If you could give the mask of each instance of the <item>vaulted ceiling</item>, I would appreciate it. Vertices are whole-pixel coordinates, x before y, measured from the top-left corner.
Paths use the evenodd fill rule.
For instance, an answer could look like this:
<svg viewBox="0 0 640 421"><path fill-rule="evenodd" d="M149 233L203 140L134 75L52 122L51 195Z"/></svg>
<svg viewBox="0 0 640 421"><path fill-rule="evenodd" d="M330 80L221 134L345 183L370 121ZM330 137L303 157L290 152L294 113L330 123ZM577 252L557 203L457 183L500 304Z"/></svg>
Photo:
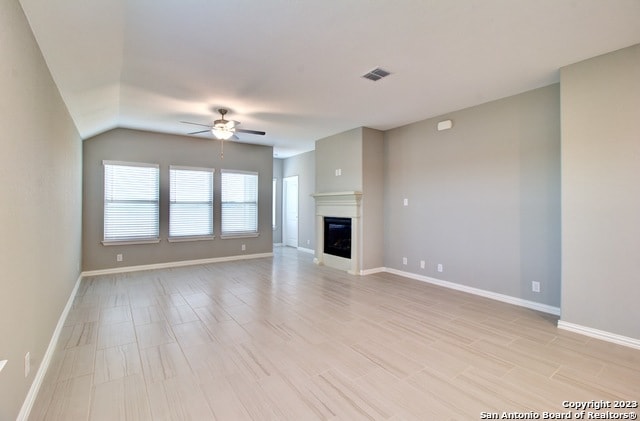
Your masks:
<svg viewBox="0 0 640 421"><path fill-rule="evenodd" d="M20 0L49 68L83 139L116 127L132 128L185 135L198 127L184 124L180 120L208 124L218 117L217 108L229 108L229 117L242 123L241 128L267 131L266 137L240 133L240 141L271 145L279 158L313 149L315 140L356 127L364 126L385 130L557 82L563 66L640 42L640 0L226 0ZM375 83L361 76L378 66L392 73Z"/></svg>

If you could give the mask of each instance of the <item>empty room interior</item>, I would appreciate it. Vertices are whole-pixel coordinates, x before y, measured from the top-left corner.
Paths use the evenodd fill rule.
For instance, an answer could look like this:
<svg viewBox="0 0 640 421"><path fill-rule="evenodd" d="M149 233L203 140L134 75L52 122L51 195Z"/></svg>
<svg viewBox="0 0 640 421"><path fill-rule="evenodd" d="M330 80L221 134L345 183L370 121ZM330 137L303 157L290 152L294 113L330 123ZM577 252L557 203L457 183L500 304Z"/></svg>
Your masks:
<svg viewBox="0 0 640 421"><path fill-rule="evenodd" d="M0 313L0 420L253 420L636 419L640 395L640 0L568 0L298 1L0 0L1 244Z"/></svg>

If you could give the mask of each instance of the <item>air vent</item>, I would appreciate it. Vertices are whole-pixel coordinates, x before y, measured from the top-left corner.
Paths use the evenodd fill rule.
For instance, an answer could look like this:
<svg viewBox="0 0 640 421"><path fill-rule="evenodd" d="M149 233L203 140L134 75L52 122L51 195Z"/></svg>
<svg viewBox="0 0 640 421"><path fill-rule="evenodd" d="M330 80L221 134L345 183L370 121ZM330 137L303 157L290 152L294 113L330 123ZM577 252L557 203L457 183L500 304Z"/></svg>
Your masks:
<svg viewBox="0 0 640 421"><path fill-rule="evenodd" d="M389 72L381 68L377 68L373 70L362 76L362 77L373 81L377 81L391 74Z"/></svg>

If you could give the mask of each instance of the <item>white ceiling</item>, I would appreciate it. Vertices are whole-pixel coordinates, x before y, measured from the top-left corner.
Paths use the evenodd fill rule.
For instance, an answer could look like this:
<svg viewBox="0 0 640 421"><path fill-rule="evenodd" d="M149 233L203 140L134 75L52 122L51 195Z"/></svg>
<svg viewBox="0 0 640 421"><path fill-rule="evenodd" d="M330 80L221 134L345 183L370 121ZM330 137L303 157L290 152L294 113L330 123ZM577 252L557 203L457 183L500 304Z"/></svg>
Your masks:
<svg viewBox="0 0 640 421"><path fill-rule="evenodd" d="M267 136L240 134L241 141L273 145L276 156L285 157L313 149L315 140L360 126L385 130L557 82L560 67L640 42L640 0L153 0L20 0L46 61L83 139L118 126L184 135L198 129L179 120L208 124L218 117L216 108L230 108L229 117L242 122L241 128L267 131ZM375 83L360 76L379 65L393 74Z"/></svg>

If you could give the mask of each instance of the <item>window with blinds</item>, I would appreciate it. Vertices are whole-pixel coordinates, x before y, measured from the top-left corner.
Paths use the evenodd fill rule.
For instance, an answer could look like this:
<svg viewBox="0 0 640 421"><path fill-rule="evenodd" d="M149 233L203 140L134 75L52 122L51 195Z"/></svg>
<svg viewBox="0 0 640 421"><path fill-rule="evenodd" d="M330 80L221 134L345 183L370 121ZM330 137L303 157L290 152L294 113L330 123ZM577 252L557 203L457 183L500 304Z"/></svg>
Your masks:
<svg viewBox="0 0 640 421"><path fill-rule="evenodd" d="M213 177L214 169L170 166L170 193L169 216L169 239L208 238L213 237Z"/></svg>
<svg viewBox="0 0 640 421"><path fill-rule="evenodd" d="M104 243L137 242L159 242L159 166L154 164L134 163L110 161L103 161L104 171Z"/></svg>
<svg viewBox="0 0 640 421"><path fill-rule="evenodd" d="M221 175L221 235L228 236L257 235L258 231L258 173L254 172L242 172L238 171L222 170Z"/></svg>

